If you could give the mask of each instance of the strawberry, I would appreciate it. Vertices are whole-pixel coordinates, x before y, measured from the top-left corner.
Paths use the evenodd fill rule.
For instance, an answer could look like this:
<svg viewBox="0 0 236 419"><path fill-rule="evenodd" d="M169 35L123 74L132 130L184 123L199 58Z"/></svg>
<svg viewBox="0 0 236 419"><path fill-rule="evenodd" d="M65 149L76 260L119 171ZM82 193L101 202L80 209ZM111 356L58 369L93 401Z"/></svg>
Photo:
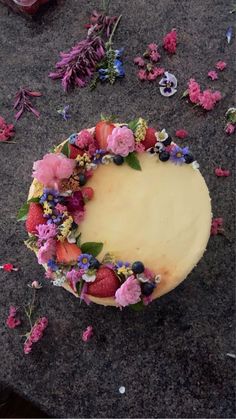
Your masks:
<svg viewBox="0 0 236 419"><path fill-rule="evenodd" d="M141 144L143 144L145 148L145 150L150 149L148 148L154 147L154 146L157 141L157 139L155 135L156 130L155 129L150 127L151 128L147 128L145 137Z"/></svg>
<svg viewBox="0 0 236 419"><path fill-rule="evenodd" d="M89 201L93 198L94 194L94 192L93 188L89 187L83 187L81 190L83 197L85 201Z"/></svg>
<svg viewBox="0 0 236 419"><path fill-rule="evenodd" d="M73 243L69 243L66 239L64 242L58 241L57 240L56 247L56 254L57 262L62 263L68 264L74 262L76 262L78 257L81 253L81 251L79 247L75 244Z"/></svg>
<svg viewBox="0 0 236 419"><path fill-rule="evenodd" d="M83 155L84 152L78 148L78 147L71 144L69 144L70 156L69 154L70 159L74 159L79 155Z"/></svg>
<svg viewBox="0 0 236 419"><path fill-rule="evenodd" d="M106 150L107 148L107 139L108 137L112 132L115 127L115 125L108 121L102 120L96 124L95 131L95 136L100 148Z"/></svg>
<svg viewBox="0 0 236 419"><path fill-rule="evenodd" d="M34 202L30 203L29 209L25 226L28 233L35 234L37 233L36 226L38 226L40 224L45 224L46 221L44 217L43 216L43 210L41 205L37 203L32 203Z"/></svg>
<svg viewBox="0 0 236 419"><path fill-rule="evenodd" d="M96 276L96 278L94 282L88 283L88 294L92 295L92 296L104 298L107 297L112 297L114 296L116 291L119 287L120 286L120 282L113 270L105 266L101 266L98 270Z"/></svg>

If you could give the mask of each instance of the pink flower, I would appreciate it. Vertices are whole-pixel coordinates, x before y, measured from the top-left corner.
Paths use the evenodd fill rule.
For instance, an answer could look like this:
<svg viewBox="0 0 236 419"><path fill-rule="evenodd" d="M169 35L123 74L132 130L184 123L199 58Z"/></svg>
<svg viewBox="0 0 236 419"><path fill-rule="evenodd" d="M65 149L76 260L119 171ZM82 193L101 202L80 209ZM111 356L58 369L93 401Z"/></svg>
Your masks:
<svg viewBox="0 0 236 419"><path fill-rule="evenodd" d="M225 170L221 168L216 168L215 171L215 175L218 177L226 177L230 176L230 172L229 170Z"/></svg>
<svg viewBox="0 0 236 419"><path fill-rule="evenodd" d="M66 210L67 212L67 207L66 206L59 203L58 202L55 208L61 213L65 212Z"/></svg>
<svg viewBox="0 0 236 419"><path fill-rule="evenodd" d="M51 238L55 238L55 237L57 234L57 226L54 224L40 224L37 226L36 227L38 239L38 243L39 247L41 245L43 241L46 241Z"/></svg>
<svg viewBox="0 0 236 419"><path fill-rule="evenodd" d="M77 270L73 268L73 269L66 274L66 277L70 284L73 290L76 291L76 284L81 280L82 276L85 272L84 269L81 269Z"/></svg>
<svg viewBox="0 0 236 419"><path fill-rule="evenodd" d="M219 101L221 98L221 93L217 91L215 92L213 92L209 89L208 89L204 91L199 95L199 104L206 110L212 110L214 107L217 101Z"/></svg>
<svg viewBox="0 0 236 419"><path fill-rule="evenodd" d="M177 42L177 35L176 30L173 29L173 30L166 35L163 40L163 46L166 51L172 54L173 54L176 52Z"/></svg>
<svg viewBox="0 0 236 419"><path fill-rule="evenodd" d="M43 317L38 319L32 328L29 335L26 340L24 344L24 353L27 354L31 352L33 344L37 342L42 338L44 330L45 330L48 324L48 319L45 317Z"/></svg>
<svg viewBox="0 0 236 419"><path fill-rule="evenodd" d="M147 74L146 70L144 70L142 69L138 71L137 75L139 79L139 80L144 81L142 80L147 80Z"/></svg>
<svg viewBox="0 0 236 419"><path fill-rule="evenodd" d="M49 268L48 268L45 273L45 278L53 280L51 279L54 279L54 272Z"/></svg>
<svg viewBox="0 0 236 419"><path fill-rule="evenodd" d="M154 67L153 70L153 72L156 76L157 77L164 74L165 70L164 68L158 67Z"/></svg>
<svg viewBox="0 0 236 419"><path fill-rule="evenodd" d="M0 142L2 142L6 141L10 138L14 136L14 125L10 124L11 125L7 125L6 121L0 115Z"/></svg>
<svg viewBox="0 0 236 419"><path fill-rule="evenodd" d="M85 342L89 341L93 335L93 328L90 324L90 326L88 326L86 330L83 332L82 336L82 340Z"/></svg>
<svg viewBox="0 0 236 419"><path fill-rule="evenodd" d="M39 265L40 264L45 264L51 259L52 259L55 254L56 250L56 242L52 237L45 242L43 246L41 246L39 250L37 256Z"/></svg>
<svg viewBox="0 0 236 419"><path fill-rule="evenodd" d="M2 265L1 264L0 269L2 269L7 272L18 271L18 268L14 267L14 265L10 263L7 263Z"/></svg>
<svg viewBox="0 0 236 419"><path fill-rule="evenodd" d="M145 150L145 146L141 143L139 142L135 144L135 151L139 153L143 153Z"/></svg>
<svg viewBox="0 0 236 419"><path fill-rule="evenodd" d="M199 101L199 96L201 92L200 90L200 86L194 79L190 79L188 83L188 90L189 98L192 103L196 103L196 105Z"/></svg>
<svg viewBox="0 0 236 419"><path fill-rule="evenodd" d="M114 128L112 132L108 137L107 141L108 145L108 149L112 151L115 155L116 154L120 155L124 157L128 155L129 153L134 151L135 145L134 136L132 130L131 130L125 126L123 127L118 127Z"/></svg>
<svg viewBox="0 0 236 419"><path fill-rule="evenodd" d="M218 61L215 65L215 66L218 70L223 71L227 66L227 64L223 61Z"/></svg>
<svg viewBox="0 0 236 419"><path fill-rule="evenodd" d="M188 132L184 129L179 129L181 130L176 130L175 134L176 136L177 137L181 139L183 139L187 137L188 136Z"/></svg>
<svg viewBox="0 0 236 419"><path fill-rule="evenodd" d="M147 80L150 81L156 80L157 76L153 71L149 71L147 74Z"/></svg>
<svg viewBox="0 0 236 419"><path fill-rule="evenodd" d="M150 52L149 57L152 62L156 63L161 57L158 51L154 51L154 50Z"/></svg>
<svg viewBox="0 0 236 419"><path fill-rule="evenodd" d="M217 80L218 78L217 72L213 70L212 70L208 72L208 77L209 77L213 80Z"/></svg>
<svg viewBox="0 0 236 419"><path fill-rule="evenodd" d="M7 320L6 319L6 324L9 328L13 329L20 325L21 324L21 320L16 318L17 311L16 307L12 306L10 306L9 310L9 314Z"/></svg>
<svg viewBox="0 0 236 419"><path fill-rule="evenodd" d="M33 172L32 176L35 178L45 186L48 187L52 187L58 190L59 186L59 182L63 179L69 178L72 174L76 164L75 160L69 159L62 154L57 154L49 153L44 156L42 160L37 160L39 161L34 162L33 168Z"/></svg>
<svg viewBox="0 0 236 419"><path fill-rule="evenodd" d="M143 58L139 56L138 56L134 58L134 64L138 65L139 67L143 67L145 66L145 62Z"/></svg>
<svg viewBox="0 0 236 419"><path fill-rule="evenodd" d="M211 231L211 235L214 236L220 234L222 234L224 232L223 225L223 218L216 218L212 219Z"/></svg>
<svg viewBox="0 0 236 419"><path fill-rule="evenodd" d="M235 130L235 125L231 123L227 123L226 127L225 128L225 132L229 135L233 134Z"/></svg>
<svg viewBox="0 0 236 419"><path fill-rule="evenodd" d="M84 218L85 210L84 199L81 191L75 191L73 195L69 197L65 200L67 208L74 221L79 224L83 219Z"/></svg>
<svg viewBox="0 0 236 419"><path fill-rule="evenodd" d="M155 51L159 48L158 47L156 43L150 43L148 46L148 48L150 52Z"/></svg>
<svg viewBox="0 0 236 419"><path fill-rule="evenodd" d="M35 289L39 289L43 287L42 286L37 280L35 280L30 284L28 284L28 286Z"/></svg>
<svg viewBox="0 0 236 419"><path fill-rule="evenodd" d="M88 288L88 283L84 282L83 288L82 288L80 296L80 300L83 300L88 306L91 302L87 294Z"/></svg>
<svg viewBox="0 0 236 419"><path fill-rule="evenodd" d="M136 279L134 275L129 276L126 280L116 292L115 295L115 299L119 306L124 307L130 304L134 304L140 301L141 292L141 288L139 283L137 279Z"/></svg>
<svg viewBox="0 0 236 419"><path fill-rule="evenodd" d="M143 296L143 304L146 306L152 302L153 300L152 294L149 296Z"/></svg>
<svg viewBox="0 0 236 419"><path fill-rule="evenodd" d="M90 133L88 130L82 130L78 135L75 143L79 148L90 156L90 157L94 155L96 150L98 149L98 145L96 140L95 139Z"/></svg>

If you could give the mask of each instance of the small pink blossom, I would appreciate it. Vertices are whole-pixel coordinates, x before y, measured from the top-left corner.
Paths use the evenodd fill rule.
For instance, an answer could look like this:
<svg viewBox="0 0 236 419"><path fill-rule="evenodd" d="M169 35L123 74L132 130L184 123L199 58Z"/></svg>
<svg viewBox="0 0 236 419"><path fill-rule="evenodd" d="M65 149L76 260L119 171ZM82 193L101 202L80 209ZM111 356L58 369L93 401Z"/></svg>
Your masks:
<svg viewBox="0 0 236 419"><path fill-rule="evenodd" d="M37 256L39 265L40 264L45 264L51 259L52 259L55 254L56 250L56 243L55 239L51 238L45 242L43 246L41 246L39 250Z"/></svg>
<svg viewBox="0 0 236 419"><path fill-rule="evenodd" d="M116 292L115 295L115 299L119 306L124 307L130 304L135 304L140 301L141 292L141 288L139 283L137 279L136 279L134 275L129 276L126 280Z"/></svg>
<svg viewBox="0 0 236 419"><path fill-rule="evenodd" d="M158 45L155 43L150 43L148 46L148 48L150 52L155 51L158 49Z"/></svg>
<svg viewBox="0 0 236 419"><path fill-rule="evenodd" d="M66 206L59 203L58 202L55 208L61 213L65 212L66 210L67 212L67 207Z"/></svg>
<svg viewBox="0 0 236 419"><path fill-rule="evenodd" d="M163 40L163 46L166 51L172 54L173 54L176 52L177 44L177 35L176 30L173 29L171 32L167 33Z"/></svg>
<svg viewBox="0 0 236 419"><path fill-rule="evenodd" d="M9 310L9 314L7 320L6 319L6 324L9 328L13 329L20 325L21 324L21 320L16 318L17 312L17 308L13 306L10 306Z"/></svg>
<svg viewBox="0 0 236 419"><path fill-rule="evenodd" d="M179 129L181 130L176 130L175 134L176 136L177 137L181 139L183 139L187 137L188 136L188 132L184 129Z"/></svg>
<svg viewBox="0 0 236 419"><path fill-rule="evenodd" d="M20 269L15 267L14 266L14 265L10 263L7 263L2 265L1 264L0 269L2 269L6 272L18 271Z"/></svg>
<svg viewBox="0 0 236 419"><path fill-rule="evenodd" d="M54 272L49 268L48 268L45 273L45 277L46 279L50 279L50 280L54 279Z"/></svg>
<svg viewBox="0 0 236 419"><path fill-rule="evenodd" d="M88 130L84 129L78 135L76 139L76 143L75 143L79 148L90 156L90 157L93 156L98 148L98 146L97 142L90 132Z"/></svg>
<svg viewBox="0 0 236 419"><path fill-rule="evenodd" d="M148 81L152 81L156 80L157 76L153 71L149 71L148 73L147 71L147 79Z"/></svg>
<svg viewBox="0 0 236 419"><path fill-rule="evenodd" d="M208 89L204 91L199 95L199 104L206 110L212 110L215 106L217 101L219 101L222 97L221 98L221 94L219 91L213 92L209 89Z"/></svg>
<svg viewBox="0 0 236 419"><path fill-rule="evenodd" d="M28 286L35 289L39 289L43 287L42 286L37 280L35 280L30 284L28 284Z"/></svg>
<svg viewBox="0 0 236 419"><path fill-rule="evenodd" d="M211 231L211 235L214 236L220 234L222 234L224 232L223 225L223 218L213 218L212 220Z"/></svg>
<svg viewBox="0 0 236 419"><path fill-rule="evenodd" d="M135 145L135 151L139 153L143 153L145 151L145 147L141 142L137 142Z"/></svg>
<svg viewBox="0 0 236 419"><path fill-rule="evenodd" d="M227 123L226 128L225 126L225 131L228 135L232 135L234 133L235 129L235 125L231 123Z"/></svg>
<svg viewBox="0 0 236 419"><path fill-rule="evenodd" d="M208 77L209 77L213 80L217 80L218 78L217 72L213 70L212 70L208 72Z"/></svg>
<svg viewBox="0 0 236 419"><path fill-rule="evenodd" d="M93 328L91 325L87 327L85 331L84 331L82 335L82 339L84 342L88 342L91 338L93 335Z"/></svg>
<svg viewBox="0 0 236 419"><path fill-rule="evenodd" d="M85 272L84 269L81 269L77 270L73 268L73 269L66 274L66 277L70 284L73 290L76 291L76 284L80 281L82 277Z"/></svg>
<svg viewBox="0 0 236 419"><path fill-rule="evenodd" d="M0 115L0 142L2 142L6 141L10 138L14 136L14 125L12 124L8 125L4 119Z"/></svg>
<svg viewBox="0 0 236 419"><path fill-rule="evenodd" d="M189 98L191 102L197 104L199 101L199 96L201 92L200 87L200 86L194 79L190 79L188 83L188 90Z"/></svg>
<svg viewBox="0 0 236 419"><path fill-rule="evenodd" d="M157 51L154 50L150 52L149 57L152 62L155 63L159 61L161 57L158 51Z"/></svg>
<svg viewBox="0 0 236 419"><path fill-rule="evenodd" d="M215 66L218 70L223 71L227 66L227 64L223 61L219 60L221 61L218 61L215 65Z"/></svg>
<svg viewBox="0 0 236 419"><path fill-rule="evenodd" d="M134 58L134 64L138 65L140 67L144 67L145 65L145 61L142 57L138 56Z"/></svg>
<svg viewBox="0 0 236 419"><path fill-rule="evenodd" d="M124 157L128 155L129 153L134 151L135 145L134 136L132 130L131 130L125 126L121 127L118 127L114 128L112 132L108 137L107 141L108 145L108 149L112 151L115 154L120 155Z"/></svg>
<svg viewBox="0 0 236 419"><path fill-rule="evenodd" d="M223 169L219 167L220 168L216 168L215 171L215 175L218 177L226 177L230 176L230 171L228 170Z"/></svg>
<svg viewBox="0 0 236 419"><path fill-rule="evenodd" d="M153 69L153 73L157 76L156 77L163 75L165 71L165 69L160 67L154 67Z"/></svg>
<svg viewBox="0 0 236 419"><path fill-rule="evenodd" d="M138 71L137 75L139 79L139 80L144 81L142 80L147 80L147 74L146 70L142 69Z"/></svg>
<svg viewBox="0 0 236 419"><path fill-rule="evenodd" d="M58 190L59 186L60 180L69 178L72 174L76 164L75 160L70 159L66 157L62 154L53 153L49 153L44 156L42 160L37 160L39 161L34 162L33 168L33 172L32 176L35 178L45 186L48 187L52 187Z"/></svg>
<svg viewBox="0 0 236 419"><path fill-rule="evenodd" d="M148 296L143 296L143 304L146 306L152 302L153 301L153 297L152 294Z"/></svg>
<svg viewBox="0 0 236 419"><path fill-rule="evenodd" d="M57 234L57 226L54 224L38 224L40 225L36 226L38 240L38 244L40 247L44 240L45 241L46 241L51 238L55 238L55 237Z"/></svg>

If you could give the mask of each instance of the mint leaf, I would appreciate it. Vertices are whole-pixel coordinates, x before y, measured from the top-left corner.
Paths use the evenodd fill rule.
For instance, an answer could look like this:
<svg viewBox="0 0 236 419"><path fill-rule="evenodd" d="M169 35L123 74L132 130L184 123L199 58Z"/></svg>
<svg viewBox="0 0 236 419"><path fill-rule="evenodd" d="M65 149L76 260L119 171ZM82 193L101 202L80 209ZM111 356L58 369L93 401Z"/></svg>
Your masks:
<svg viewBox="0 0 236 419"><path fill-rule="evenodd" d="M68 141L62 146L64 147L62 147L60 152L65 155L65 156L69 158L70 154L70 151Z"/></svg>
<svg viewBox="0 0 236 419"><path fill-rule="evenodd" d="M81 249L82 253L86 253L90 254L95 257L100 253L103 247L103 243L99 242L86 242L81 245Z"/></svg>
<svg viewBox="0 0 236 419"><path fill-rule="evenodd" d="M135 170L139 170L140 171L142 170L141 167L140 163L137 157L135 152L130 153L127 157L126 155L125 159L126 163L132 168Z"/></svg>
<svg viewBox="0 0 236 419"><path fill-rule="evenodd" d="M143 310L145 306L144 307L143 301L141 301L135 304L130 305L130 306L133 310L138 312Z"/></svg>
<svg viewBox="0 0 236 419"><path fill-rule="evenodd" d="M139 119L137 119L130 121L128 124L128 128L132 130L134 132L135 132L138 125Z"/></svg>
<svg viewBox="0 0 236 419"><path fill-rule="evenodd" d="M35 198L32 198L25 202L19 210L17 216L17 221L24 221L26 220L29 209L29 203L34 202L38 203L40 199L39 197Z"/></svg>
<svg viewBox="0 0 236 419"><path fill-rule="evenodd" d="M83 286L84 283L81 279L80 281L76 283L76 290L78 294L79 297L81 294L81 293Z"/></svg>

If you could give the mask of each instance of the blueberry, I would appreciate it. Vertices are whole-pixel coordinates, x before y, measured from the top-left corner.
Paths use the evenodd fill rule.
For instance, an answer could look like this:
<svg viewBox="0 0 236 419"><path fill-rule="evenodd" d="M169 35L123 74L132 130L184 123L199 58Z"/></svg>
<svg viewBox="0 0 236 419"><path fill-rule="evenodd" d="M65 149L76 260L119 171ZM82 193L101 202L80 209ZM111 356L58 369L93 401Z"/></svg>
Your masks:
<svg viewBox="0 0 236 419"><path fill-rule="evenodd" d="M134 274L140 274L144 272L144 267L143 263L139 261L135 261L132 265L132 270Z"/></svg>
<svg viewBox="0 0 236 419"><path fill-rule="evenodd" d="M154 154L155 153L155 149L156 148L152 147L147 151L151 154Z"/></svg>
<svg viewBox="0 0 236 419"><path fill-rule="evenodd" d="M84 186L86 184L87 180L87 179L85 175L86 174L80 173L78 177L79 181L79 185L82 186Z"/></svg>
<svg viewBox="0 0 236 419"><path fill-rule="evenodd" d="M184 154L185 163L188 164L192 163L194 161L194 157L190 154L186 154L185 156Z"/></svg>
<svg viewBox="0 0 236 419"><path fill-rule="evenodd" d="M167 146L171 144L172 140L173 139L169 136L166 140L162 141L162 144L165 146Z"/></svg>
<svg viewBox="0 0 236 419"><path fill-rule="evenodd" d="M124 162L124 158L120 155L115 155L113 158L113 162L117 165L122 165Z"/></svg>
<svg viewBox="0 0 236 419"><path fill-rule="evenodd" d="M148 282L144 282L146 283L142 283L141 286L142 294L145 296L150 296L152 293L156 285L154 283Z"/></svg>
<svg viewBox="0 0 236 419"><path fill-rule="evenodd" d="M100 266L100 262L94 257L92 257L90 261L90 268L93 269L98 269Z"/></svg>
<svg viewBox="0 0 236 419"><path fill-rule="evenodd" d="M168 161L170 157L170 153L166 151L161 151L159 154L159 159L163 162L164 162Z"/></svg>

